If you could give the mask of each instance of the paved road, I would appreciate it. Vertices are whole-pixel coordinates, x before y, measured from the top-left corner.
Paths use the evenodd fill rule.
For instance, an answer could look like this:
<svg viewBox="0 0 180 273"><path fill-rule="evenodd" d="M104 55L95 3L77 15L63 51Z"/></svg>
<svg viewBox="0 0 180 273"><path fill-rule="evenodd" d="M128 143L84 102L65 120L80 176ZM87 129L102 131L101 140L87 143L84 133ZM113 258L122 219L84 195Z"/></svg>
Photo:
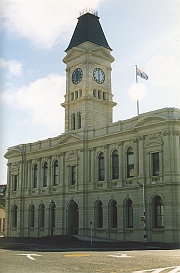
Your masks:
<svg viewBox="0 0 180 273"><path fill-rule="evenodd" d="M73 272L82 273L143 273L147 272L154 273L180 273L180 250L148 250L116 251L70 251L66 252L58 251L53 251L49 252L48 250L41 251L29 250L25 251L9 250L0 249L0 272L13 273L45 273L49 272L54 273L75 273Z"/></svg>

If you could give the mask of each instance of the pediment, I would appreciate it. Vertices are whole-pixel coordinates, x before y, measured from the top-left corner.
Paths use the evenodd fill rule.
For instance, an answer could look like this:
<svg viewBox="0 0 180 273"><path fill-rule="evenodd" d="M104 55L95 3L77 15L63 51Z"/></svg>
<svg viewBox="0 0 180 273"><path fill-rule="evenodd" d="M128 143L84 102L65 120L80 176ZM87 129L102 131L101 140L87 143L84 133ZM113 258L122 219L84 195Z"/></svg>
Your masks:
<svg viewBox="0 0 180 273"><path fill-rule="evenodd" d="M16 163L12 164L12 166L10 167L10 171L14 174L18 174L19 168L18 163Z"/></svg>
<svg viewBox="0 0 180 273"><path fill-rule="evenodd" d="M139 127L146 126L159 123L164 121L167 120L161 117L155 116L150 116L148 117L142 118L135 126L135 128Z"/></svg>
<svg viewBox="0 0 180 273"><path fill-rule="evenodd" d="M162 138L161 134L157 133L152 133L154 134L148 134L150 135L146 136L144 147L149 148L153 147L153 148L157 146L161 146L163 144L162 139Z"/></svg>
<svg viewBox="0 0 180 273"><path fill-rule="evenodd" d="M110 59L112 63L114 60L115 60L113 56L111 55L109 50L106 49L102 46L97 48L91 51L96 55Z"/></svg>
<svg viewBox="0 0 180 273"><path fill-rule="evenodd" d="M17 156L21 154L22 152L23 151L19 148L16 148L12 149L7 149L9 150L5 153L4 157L7 159L10 157Z"/></svg>
<svg viewBox="0 0 180 273"><path fill-rule="evenodd" d="M83 49L75 47L74 47L70 50L72 51L69 51L65 57L64 56L63 62L67 63L68 61L74 58L80 57L83 53L84 54L85 51Z"/></svg>
<svg viewBox="0 0 180 273"><path fill-rule="evenodd" d="M57 146L59 146L69 144L73 144L83 140L83 138L79 136L73 134L69 134L67 135L63 137L62 137Z"/></svg>
<svg viewBox="0 0 180 273"><path fill-rule="evenodd" d="M66 161L69 162L77 162L79 159L78 153L76 151L72 151L68 153L70 154L67 155Z"/></svg>

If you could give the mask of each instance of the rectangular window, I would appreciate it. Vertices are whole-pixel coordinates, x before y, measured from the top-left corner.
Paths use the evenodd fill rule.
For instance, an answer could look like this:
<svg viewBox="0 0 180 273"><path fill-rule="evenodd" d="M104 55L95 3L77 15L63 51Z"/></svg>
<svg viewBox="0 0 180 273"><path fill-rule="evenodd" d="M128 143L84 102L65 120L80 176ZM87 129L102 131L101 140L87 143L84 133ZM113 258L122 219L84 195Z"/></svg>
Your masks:
<svg viewBox="0 0 180 273"><path fill-rule="evenodd" d="M106 100L106 92L103 92L103 100Z"/></svg>
<svg viewBox="0 0 180 273"><path fill-rule="evenodd" d="M98 98L101 99L101 92L102 91L98 90Z"/></svg>
<svg viewBox="0 0 180 273"><path fill-rule="evenodd" d="M75 91L75 99L79 98L78 97L78 91Z"/></svg>
<svg viewBox="0 0 180 273"><path fill-rule="evenodd" d="M76 182L76 166L71 166L71 185L74 185Z"/></svg>
<svg viewBox="0 0 180 273"><path fill-rule="evenodd" d="M17 191L18 175L17 177L17 175L13 175L13 191Z"/></svg>
<svg viewBox="0 0 180 273"><path fill-rule="evenodd" d="M54 167L54 186L58 185L58 174L59 170L58 166L58 162L55 162Z"/></svg>
<svg viewBox="0 0 180 273"><path fill-rule="evenodd" d="M34 167L34 175L33 184L33 188L37 188L37 184L38 172L37 163Z"/></svg>
<svg viewBox="0 0 180 273"><path fill-rule="evenodd" d="M72 91L71 96L71 100L74 100L74 93Z"/></svg>
<svg viewBox="0 0 180 273"><path fill-rule="evenodd" d="M154 176L158 176L160 172L159 167L159 152L154 152L156 153L152 153L152 175Z"/></svg>

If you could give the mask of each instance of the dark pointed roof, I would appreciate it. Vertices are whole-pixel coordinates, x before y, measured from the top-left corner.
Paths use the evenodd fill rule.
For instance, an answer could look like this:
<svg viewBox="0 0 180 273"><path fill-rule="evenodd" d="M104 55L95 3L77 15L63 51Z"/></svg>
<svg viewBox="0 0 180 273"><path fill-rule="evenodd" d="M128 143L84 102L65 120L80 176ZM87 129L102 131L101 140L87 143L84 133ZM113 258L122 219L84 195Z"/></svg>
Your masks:
<svg viewBox="0 0 180 273"><path fill-rule="evenodd" d="M105 36L102 28L99 21L99 17L95 15L90 13L86 13L78 18L78 22L75 29L72 37L68 47L65 51L66 51L84 42L89 41L98 45L102 46L111 50L111 49L109 46Z"/></svg>

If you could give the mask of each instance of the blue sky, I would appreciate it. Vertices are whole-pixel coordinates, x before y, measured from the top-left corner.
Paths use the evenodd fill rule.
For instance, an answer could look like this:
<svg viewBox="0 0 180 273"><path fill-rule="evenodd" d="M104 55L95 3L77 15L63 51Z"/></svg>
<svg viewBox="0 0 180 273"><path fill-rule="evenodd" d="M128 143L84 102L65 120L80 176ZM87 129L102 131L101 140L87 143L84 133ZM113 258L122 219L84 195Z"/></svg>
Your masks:
<svg viewBox="0 0 180 273"><path fill-rule="evenodd" d="M1 177L0 184L6 183L6 161L3 157L8 147L18 144L31 142L59 135L64 132L64 109L59 105L64 101L65 87L65 65L62 60L66 56L65 52L77 23L79 12L88 7L97 10L100 18L100 22L112 51L115 61L112 65L112 91L117 105L114 109L114 121L127 119L137 115L136 102L134 97L135 71L135 64L150 76L147 81L139 78L140 113L146 112L166 107L173 107L180 108L180 63L180 0L174 0L41 0L2 0L0 4L0 38L1 42L0 49L0 138L1 142L0 149L0 165Z"/></svg>

